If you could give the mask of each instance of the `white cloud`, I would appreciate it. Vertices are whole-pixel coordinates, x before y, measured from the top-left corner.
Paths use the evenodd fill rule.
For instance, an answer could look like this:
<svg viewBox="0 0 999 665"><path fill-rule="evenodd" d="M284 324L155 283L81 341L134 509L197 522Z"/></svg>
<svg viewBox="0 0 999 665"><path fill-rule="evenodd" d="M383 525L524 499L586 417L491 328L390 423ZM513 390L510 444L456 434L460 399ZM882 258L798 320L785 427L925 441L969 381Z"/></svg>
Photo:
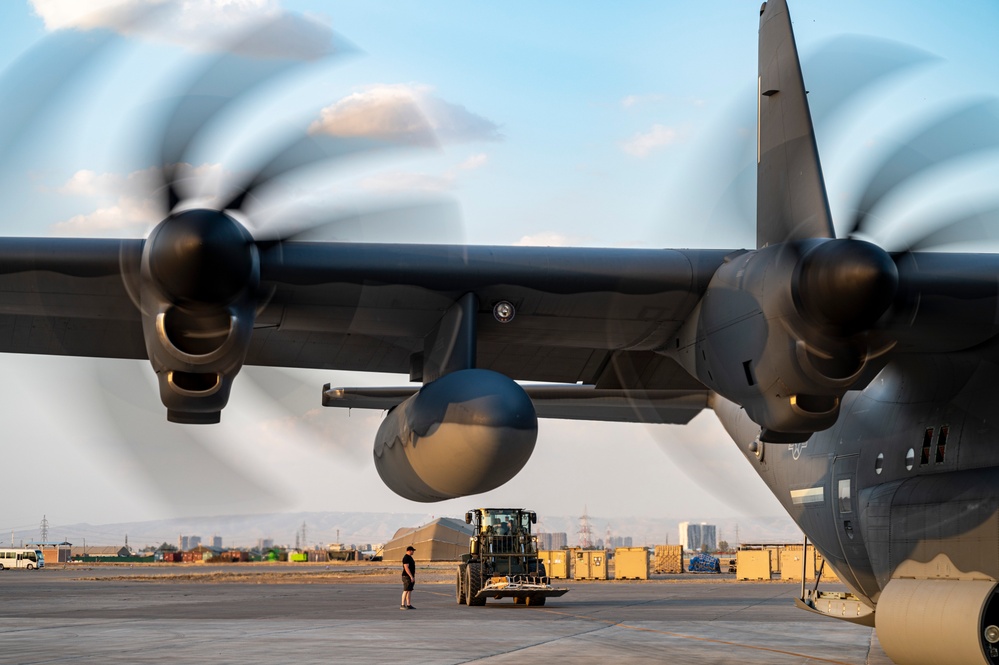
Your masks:
<svg viewBox="0 0 999 665"><path fill-rule="evenodd" d="M55 191L62 195L89 199L94 208L92 212L75 215L64 221L54 224L52 230L58 234L79 235L103 234L112 231L130 231L142 235L162 219L163 211L158 189L162 184L163 176L158 166L125 174L113 173L100 173L90 170L79 170ZM206 164L195 166L181 163L178 167L178 187L188 201L220 191L223 179L229 174L218 164Z"/></svg>
<svg viewBox="0 0 999 665"><path fill-rule="evenodd" d="M459 170L468 171L476 170L485 166L488 161L488 156L484 153L478 153L480 154L473 155L469 157L457 167Z"/></svg>
<svg viewBox="0 0 999 665"><path fill-rule="evenodd" d="M155 166L147 169L136 171L128 174L104 173L97 173L91 170L79 170L63 185L57 189L58 193L67 195L93 197L116 197L124 195L135 196L149 191L157 186L162 179L161 170Z"/></svg>
<svg viewBox="0 0 999 665"><path fill-rule="evenodd" d="M648 132L639 132L630 139L620 144L623 151L633 156L640 157L645 157L652 152L675 143L679 135L675 129L656 123Z"/></svg>
<svg viewBox="0 0 999 665"><path fill-rule="evenodd" d="M135 36L172 43L196 50L215 50L224 49L252 55L314 58L329 53L332 48L332 30L317 20L282 10L277 0L30 0L35 13L42 19L47 30L74 29L82 30L107 29L124 35Z"/></svg>
<svg viewBox="0 0 999 665"><path fill-rule="evenodd" d="M620 105L624 108L631 108L643 104L651 102L655 102L663 100L664 96L660 94L649 94L647 95L629 95L625 97L620 101Z"/></svg>
<svg viewBox="0 0 999 665"><path fill-rule="evenodd" d="M56 234L78 236L98 235L112 231L144 231L158 221L158 206L150 199L137 199L130 197L122 197L116 204L98 209L88 214L75 215L67 220L53 225L53 230Z"/></svg>
<svg viewBox="0 0 999 665"><path fill-rule="evenodd" d="M462 173L477 170L484 167L488 161L488 154L480 153L470 156L456 166L447 170L441 174L431 174L401 171L392 171L380 173L364 179L360 182L362 188L369 191L384 192L415 192L438 193L453 189Z"/></svg>
<svg viewBox="0 0 999 665"><path fill-rule="evenodd" d="M345 137L358 137L428 146L444 143L457 143L482 140L497 141L502 139L496 124L462 107L433 96L431 88L421 85L397 84L393 85L376 85L350 95L323 109L319 118L310 125L308 133Z"/></svg>

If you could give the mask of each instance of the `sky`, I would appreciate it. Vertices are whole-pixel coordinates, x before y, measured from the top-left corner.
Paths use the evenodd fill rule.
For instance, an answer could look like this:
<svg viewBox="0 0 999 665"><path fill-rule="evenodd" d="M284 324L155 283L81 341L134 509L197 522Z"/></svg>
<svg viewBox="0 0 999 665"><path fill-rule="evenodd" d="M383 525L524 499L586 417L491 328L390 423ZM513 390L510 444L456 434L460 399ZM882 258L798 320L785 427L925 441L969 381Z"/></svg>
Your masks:
<svg viewBox="0 0 999 665"><path fill-rule="evenodd" d="M211 185L249 169L288 130L386 138L399 147L368 158L337 160L262 192L258 220L278 220L293 207L364 211L378 200L434 202L461 216L458 227L420 218L391 240L612 247L750 247L754 242L753 136L758 1L508 3L269 0L169 0L159 4L34 0L0 5L0 235L144 237L160 217L148 194L165 100L181 92L193 66L228 42L225 33L265 17L286 19L282 45L307 59L323 54L319 37L334 30L336 53L276 75L206 130L188 156L192 174ZM244 369L219 426L193 430L166 423L155 396L153 372L138 362L3 356L4 478L8 492L31 500L3 504L0 532L37 525L45 514L50 524L103 523L192 515L319 510L422 512L429 507L401 499L381 484L370 456L381 413L320 408L321 385L401 385L407 377ZM884 153L961 103L997 96L999 6L993 0L969 0L958 7L923 1L790 3L834 218L841 229ZM460 514L473 505L519 504L550 515L710 517L779 514L781 510L711 414L705 411L686 427L542 421L535 454L522 472L498 491L430 506L438 514ZM995 204L996 159L986 150L913 180L884 201L869 235L886 246L959 207ZM868 52L901 57L912 65L869 86L851 85L872 67ZM108 45L69 73L56 74L52 59L97 38ZM371 240L361 228L337 228L338 239Z"/></svg>

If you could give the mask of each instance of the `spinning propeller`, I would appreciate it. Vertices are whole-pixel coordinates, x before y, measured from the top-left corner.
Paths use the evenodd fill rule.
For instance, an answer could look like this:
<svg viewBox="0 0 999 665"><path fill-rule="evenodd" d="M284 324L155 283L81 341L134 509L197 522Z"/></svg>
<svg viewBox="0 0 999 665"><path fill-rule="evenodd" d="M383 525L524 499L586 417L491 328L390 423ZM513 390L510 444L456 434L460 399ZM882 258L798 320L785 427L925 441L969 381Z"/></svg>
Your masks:
<svg viewBox="0 0 999 665"><path fill-rule="evenodd" d="M130 148L156 166L138 198L153 201L160 221L142 243L122 243L120 273L142 319L147 354L158 376L160 399L152 397L145 367L132 361L95 363L94 375L107 412L107 424L116 434L111 454L130 458L150 487L176 505L186 496L217 505L227 502L270 506L281 494L216 453L217 433L165 423L161 402L167 406L169 419L181 423L216 423L237 372L241 382L299 428L312 429L315 419L304 417L303 409L320 408L318 385L310 386L308 403L301 402L301 377L275 367L240 372L257 314L264 309L273 290L261 265L261 255L271 256L269 265L279 265L283 243L304 239L431 240L462 237L455 204L441 199L384 197L379 204L326 201L305 204L287 184L301 172L339 171L375 156L405 149L435 147L433 131L415 102L406 111L410 124L407 134L370 132L336 135L310 125L311 115L295 127L289 124L258 141L255 167L230 173L217 184L193 163L193 154L204 154L205 140L225 129L235 115L274 84L351 53L353 48L325 27L299 16L282 12L236 31L214 52L205 54L158 113L143 109L152 143ZM103 67L106 59L114 59L121 40L111 31L60 30L33 48L0 77L4 98L18 102L10 122L0 129L0 151L30 145L32 136L45 129L48 110L77 101L76 81ZM153 7L133 15L129 28L140 33L161 17ZM330 433L317 426L308 436L324 446ZM339 451L357 462L356 447Z"/></svg>
<svg viewBox="0 0 999 665"><path fill-rule="evenodd" d="M740 279L762 286L752 292L770 326L767 349L741 349L742 357L728 359L730 365L780 349L784 342L777 321L788 328L790 342L796 340L798 359L766 362L779 368L769 379L812 388L812 393L791 391L797 422L789 414L780 422L801 427L800 433L763 430L764 441L797 442L835 422L841 390L861 388L878 371L895 342L890 333L879 328L879 319L896 304L902 263L914 269L908 253L949 243L995 237L987 228L999 209L985 204L941 218L936 227L902 240L901 245L885 243L885 249L872 242L882 231L879 215L883 207L920 177L999 148L999 106L993 99L959 104L910 133L902 144L877 160L838 239L773 240L772 260L741 266ZM815 122L833 124L859 92L931 61L929 55L901 45L867 38L836 39L805 63L804 79L813 93L808 97ZM729 455L708 445L678 449L669 434L657 433L662 447L694 481L735 508L743 507L747 490L717 481L720 477L736 478L740 475L714 473ZM728 214L750 229L755 225L743 212L755 209L756 153L754 136L738 150L722 150L728 160L740 155L730 181L720 183L715 219ZM787 387L769 401L767 409L788 399ZM761 406L753 418L765 424L769 412ZM693 179L712 180L703 172L690 175ZM788 299L781 295L785 283L791 288ZM751 395L735 401L751 405ZM722 298L722 309L736 301ZM735 281L718 285L734 289ZM740 126L757 124L744 119ZM797 371L798 385L790 382ZM727 316L721 311L716 322Z"/></svg>

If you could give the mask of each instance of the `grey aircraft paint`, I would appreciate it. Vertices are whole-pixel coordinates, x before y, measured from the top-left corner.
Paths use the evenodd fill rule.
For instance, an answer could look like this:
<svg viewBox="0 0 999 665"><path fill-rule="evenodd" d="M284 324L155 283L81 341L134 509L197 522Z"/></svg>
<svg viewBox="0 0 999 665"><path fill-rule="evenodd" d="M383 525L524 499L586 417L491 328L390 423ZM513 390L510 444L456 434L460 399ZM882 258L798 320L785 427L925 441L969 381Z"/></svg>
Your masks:
<svg viewBox="0 0 999 665"><path fill-rule="evenodd" d="M999 256L906 251L894 254L856 238L835 238L810 113L785 0L772 0L760 9L757 248L719 251L500 247L302 242L295 235L256 238L224 211L198 210L176 214L178 169L193 135L270 73L239 77L209 109L179 102L162 129L163 181L158 183L164 222L145 240L0 238L0 352L147 359L158 376L167 417L184 423L217 421L243 364L402 373L422 387L323 390L324 405L389 410L375 438L376 467L386 485L419 502L473 494L499 486L521 469L535 447L538 417L686 424L701 409L711 407L755 469L855 596L823 604L802 598L805 609L875 626L887 652L898 664L999 663L999 451L992 413L999 395ZM319 153L296 142L282 149L225 208L238 210L255 187L293 168L332 155L364 151L358 142ZM219 59L196 80L203 88L229 71ZM883 176L871 188L874 200L892 187ZM901 179L918 172L922 163L896 172Z"/></svg>

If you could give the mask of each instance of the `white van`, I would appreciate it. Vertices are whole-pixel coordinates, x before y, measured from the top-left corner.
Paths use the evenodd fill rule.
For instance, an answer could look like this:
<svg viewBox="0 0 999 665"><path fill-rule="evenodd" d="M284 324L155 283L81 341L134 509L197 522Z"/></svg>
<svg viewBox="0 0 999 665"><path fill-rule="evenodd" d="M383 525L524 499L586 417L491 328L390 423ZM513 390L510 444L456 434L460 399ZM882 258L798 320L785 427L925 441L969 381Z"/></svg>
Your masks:
<svg viewBox="0 0 999 665"><path fill-rule="evenodd" d="M28 570L37 569L44 567L44 558L41 550L22 548L0 548L0 570L11 568L23 568Z"/></svg>

